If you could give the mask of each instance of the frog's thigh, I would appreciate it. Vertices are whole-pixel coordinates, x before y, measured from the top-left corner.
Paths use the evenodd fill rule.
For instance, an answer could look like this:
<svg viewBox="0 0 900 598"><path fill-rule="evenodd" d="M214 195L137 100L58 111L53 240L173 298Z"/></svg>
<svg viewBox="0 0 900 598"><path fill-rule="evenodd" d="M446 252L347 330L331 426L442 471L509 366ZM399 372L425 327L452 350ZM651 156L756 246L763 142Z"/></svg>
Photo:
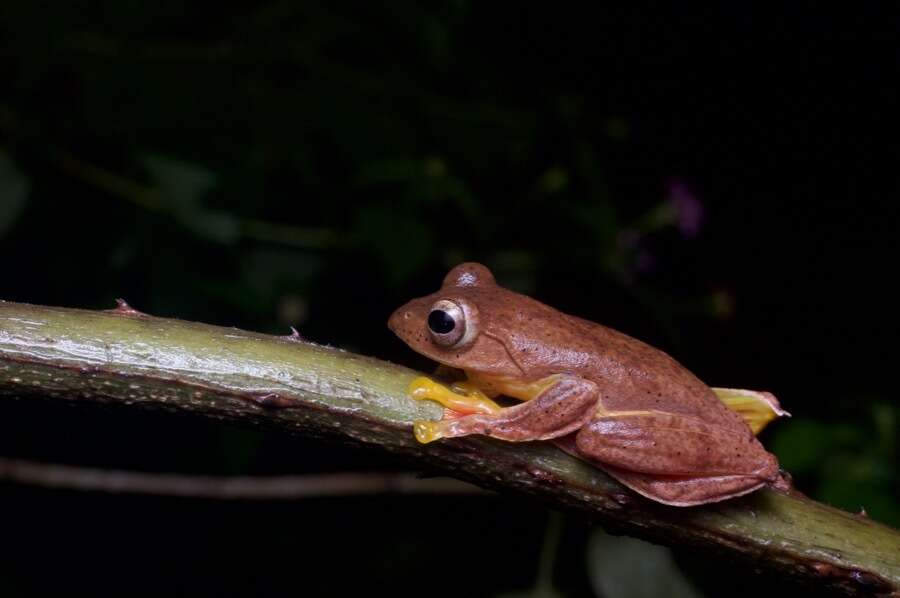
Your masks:
<svg viewBox="0 0 900 598"><path fill-rule="evenodd" d="M767 479L775 478L779 472L776 458L766 451L749 430L735 430L721 427L693 417L659 412L647 411L643 412L601 412L577 433L576 442L580 452L593 459L620 469L647 474L709 477L739 475Z"/></svg>
<svg viewBox="0 0 900 598"><path fill-rule="evenodd" d="M567 376L561 378L533 400L511 407L502 409L496 414L477 414L435 422L416 422L416 437L424 443L441 438L480 434L487 435L509 441L520 441L543 440L557 437L573 432L587 423L595 411L599 396L595 383L580 378Z"/></svg>
<svg viewBox="0 0 900 598"><path fill-rule="evenodd" d="M723 428L695 418L658 412L602 413L576 434L576 445L581 454L594 460L608 473L636 492L659 502L679 506L687 506L717 501L748 493L778 478L778 461L765 450L750 432Z"/></svg>

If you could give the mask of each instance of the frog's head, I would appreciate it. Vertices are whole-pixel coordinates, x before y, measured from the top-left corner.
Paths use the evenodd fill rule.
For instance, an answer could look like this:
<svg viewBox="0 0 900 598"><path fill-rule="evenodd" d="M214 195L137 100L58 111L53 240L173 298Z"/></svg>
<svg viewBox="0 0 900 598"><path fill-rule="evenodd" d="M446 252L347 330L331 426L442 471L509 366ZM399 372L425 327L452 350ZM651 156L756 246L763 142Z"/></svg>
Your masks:
<svg viewBox="0 0 900 598"><path fill-rule="evenodd" d="M521 372L506 349L503 321L509 307L526 298L498 286L488 268L478 263L463 263L452 269L447 275L440 290L430 295L412 300L395 311L388 320L388 327L414 350L444 365L465 370L500 375L515 375Z"/></svg>

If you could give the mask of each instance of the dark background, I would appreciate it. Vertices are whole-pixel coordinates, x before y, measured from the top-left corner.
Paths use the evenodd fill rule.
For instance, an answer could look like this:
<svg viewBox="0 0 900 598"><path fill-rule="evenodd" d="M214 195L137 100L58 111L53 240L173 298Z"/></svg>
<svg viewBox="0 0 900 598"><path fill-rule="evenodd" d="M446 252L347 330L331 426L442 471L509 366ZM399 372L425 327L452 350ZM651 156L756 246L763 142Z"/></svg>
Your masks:
<svg viewBox="0 0 900 598"><path fill-rule="evenodd" d="M709 8L674 2L589 13L554 7L461 2L368 4L284 2L170 4L124 1L87 3L6 3L0 13L0 297L7 300L100 309L122 296L143 312L282 334L293 324L310 340L429 369L384 327L388 314L407 299L434 291L448 268L462 260L484 261L502 283L571 313L610 325L665 349L711 385L771 390L794 416L762 434L804 493L899 526L897 457L895 242L898 177L898 19L877 3L857 3L838 12L803 3L767 10L745 1ZM0 485L4 511L0 595L25 596L55 592L104 594L274 594L368 592L485 595L526 591L532 585L548 518L542 506L503 498L384 496L277 503L226 503L53 491ZM406 469L379 454L171 416L5 400L0 407L1 454L44 461L154 471L255 474ZM589 595L588 528L568 520L557 560L555 586L566 595ZM707 595L762 592L771 581L680 553L677 560ZM472 557L491 565L468 570Z"/></svg>

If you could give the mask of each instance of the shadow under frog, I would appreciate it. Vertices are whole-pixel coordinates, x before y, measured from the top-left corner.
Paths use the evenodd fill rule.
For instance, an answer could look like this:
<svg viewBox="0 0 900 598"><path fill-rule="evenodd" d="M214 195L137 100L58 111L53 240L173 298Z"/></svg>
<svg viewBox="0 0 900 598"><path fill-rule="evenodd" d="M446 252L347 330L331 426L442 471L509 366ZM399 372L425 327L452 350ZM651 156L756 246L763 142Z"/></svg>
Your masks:
<svg viewBox="0 0 900 598"><path fill-rule="evenodd" d="M414 350L446 366L464 371L467 379L446 387L426 377L416 378L409 387L412 398L439 401L446 409L442 421L416 421L413 431L420 442L477 434L514 442L551 439L599 467L641 495L668 505L685 506L714 502L748 493L765 485L783 485L777 461L754 436L770 420L785 413L770 393L709 387L664 352L607 327L560 312L533 299L498 286L488 268L476 263L464 263L451 270L437 293L411 301L394 312L387 325ZM523 402L504 408L491 400L501 394Z"/></svg>

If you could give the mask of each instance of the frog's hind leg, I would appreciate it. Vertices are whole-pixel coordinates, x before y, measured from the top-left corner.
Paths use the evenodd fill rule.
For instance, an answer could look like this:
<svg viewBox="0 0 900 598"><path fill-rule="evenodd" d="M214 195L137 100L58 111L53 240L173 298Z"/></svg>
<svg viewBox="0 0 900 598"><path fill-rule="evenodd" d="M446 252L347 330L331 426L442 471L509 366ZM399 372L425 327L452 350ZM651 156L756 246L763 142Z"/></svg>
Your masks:
<svg viewBox="0 0 900 598"><path fill-rule="evenodd" d="M779 479L778 463L774 456L767 452L748 429L738 430L727 428L694 417L659 412L601 412L587 425L578 432L575 439L579 453L589 458L624 484L645 496L666 504L686 506L717 501L747 493Z"/></svg>
<svg viewBox="0 0 900 598"><path fill-rule="evenodd" d="M580 378L563 376L533 400L517 405L501 409L495 413L479 413L438 421L419 421L414 424L415 435L420 442L425 443L439 439L477 434L485 435L509 441L526 441L551 439L573 432L590 421L598 401L598 390L594 383Z"/></svg>

